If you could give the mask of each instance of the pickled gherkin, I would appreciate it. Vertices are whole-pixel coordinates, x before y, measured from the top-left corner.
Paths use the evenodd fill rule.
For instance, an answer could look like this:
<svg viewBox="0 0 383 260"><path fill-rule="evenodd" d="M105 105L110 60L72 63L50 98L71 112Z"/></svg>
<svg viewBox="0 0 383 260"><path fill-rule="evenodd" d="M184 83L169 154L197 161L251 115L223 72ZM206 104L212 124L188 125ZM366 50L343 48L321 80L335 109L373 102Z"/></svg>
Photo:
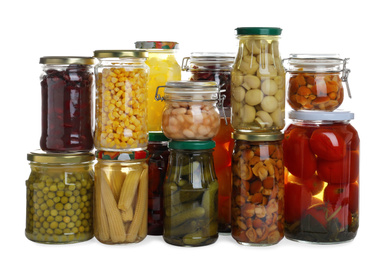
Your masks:
<svg viewBox="0 0 383 260"><path fill-rule="evenodd" d="M26 223L26 228L25 233L27 238L33 241L43 243L70 243L90 240L93 236L93 171L92 166L93 154L61 154L31 153L27 156L31 163L31 174L26 182L27 192Z"/></svg>
<svg viewBox="0 0 383 260"><path fill-rule="evenodd" d="M180 142L172 141L169 143L170 153L168 170L164 186L164 207L165 211L164 218L164 239L167 243L180 246L201 246L214 243L218 237L218 183L215 175L212 156L212 149L215 145L214 141L194 142Z"/></svg>

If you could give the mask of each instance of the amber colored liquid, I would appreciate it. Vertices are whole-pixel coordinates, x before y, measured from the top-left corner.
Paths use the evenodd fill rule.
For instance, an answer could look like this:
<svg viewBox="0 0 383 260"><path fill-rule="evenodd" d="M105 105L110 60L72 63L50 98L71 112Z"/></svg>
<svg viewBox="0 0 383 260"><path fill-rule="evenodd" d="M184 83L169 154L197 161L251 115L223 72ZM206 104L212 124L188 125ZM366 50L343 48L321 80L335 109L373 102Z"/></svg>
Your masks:
<svg viewBox="0 0 383 260"><path fill-rule="evenodd" d="M215 170L218 181L219 186L218 193L218 221L219 225L218 232L230 232L231 214L231 158L233 150L234 142L230 135L234 131L230 123L230 119L227 119L227 126L224 118L221 118L221 123L219 131L215 138L213 140L217 143L213 153Z"/></svg>

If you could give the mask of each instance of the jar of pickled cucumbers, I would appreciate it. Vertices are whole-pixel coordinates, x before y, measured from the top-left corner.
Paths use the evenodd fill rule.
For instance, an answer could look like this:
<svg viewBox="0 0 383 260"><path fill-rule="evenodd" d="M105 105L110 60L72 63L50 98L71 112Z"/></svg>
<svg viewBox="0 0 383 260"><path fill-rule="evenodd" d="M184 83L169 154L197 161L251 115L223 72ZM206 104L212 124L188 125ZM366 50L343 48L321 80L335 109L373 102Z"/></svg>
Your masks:
<svg viewBox="0 0 383 260"><path fill-rule="evenodd" d="M231 226L232 236L240 245L264 246L277 244L284 236L284 166L282 146L283 135L280 131L275 132L259 133L235 131L233 137L235 144L232 159L232 174L233 178L232 201L232 221Z"/></svg>
<svg viewBox="0 0 383 260"><path fill-rule="evenodd" d="M149 41L140 41L135 43L136 49L145 49L148 53L148 58L145 63L150 67L149 80L147 85L148 93L148 99L147 103L148 107L148 132L161 132L161 124L162 112L165 104L154 99L155 94L158 86L164 86L169 81L177 81L181 80L181 69L176 59L176 52L178 48L178 42Z"/></svg>
<svg viewBox="0 0 383 260"><path fill-rule="evenodd" d="M96 149L106 151L120 151L125 152L143 150L147 148L148 139L147 120L147 87L149 68L145 63L148 53L143 50L95 50L94 55L100 62L95 66L96 82L96 121L94 143Z"/></svg>
<svg viewBox="0 0 383 260"><path fill-rule="evenodd" d="M348 75L350 71L347 67L348 58L342 59L336 54L291 54L289 58L285 60L288 74L288 91L287 100L290 106L295 110L313 110L332 111L339 107L342 103L344 98L344 94L343 81L346 85L350 99L351 95L348 84Z"/></svg>
<svg viewBox="0 0 383 260"><path fill-rule="evenodd" d="M231 87L232 123L234 129L239 130L264 131L278 131L283 129L285 124L285 72L282 63L279 51L279 40L282 29L271 27L241 27L236 29L239 42L239 47L236 59L233 68L231 76Z"/></svg>
<svg viewBox="0 0 383 260"><path fill-rule="evenodd" d="M162 129L165 136L170 139L179 141L184 140L208 140L212 138L218 133L220 125L220 114L217 106L221 107L221 101L219 97L218 87L216 82L208 81L176 81L169 82L164 86L157 87L156 100L164 100L166 104L162 116ZM158 94L159 89L164 87L164 96Z"/></svg>
<svg viewBox="0 0 383 260"><path fill-rule="evenodd" d="M173 245L184 246L200 246L212 244L218 239L218 210L217 206L218 200L218 183L214 171L214 164L212 154L213 149L215 145L213 141L208 141L190 141L186 142L176 141L171 141L169 144L170 153L169 160L169 165L164 186L164 232L163 237L166 242Z"/></svg>
<svg viewBox="0 0 383 260"><path fill-rule="evenodd" d="M98 241L104 244L121 244L136 243L142 241L147 235L148 194L148 167L147 160L149 152L145 150L127 153L103 151L96 151L97 162L95 166L95 190L94 215L95 221L94 234Z"/></svg>
<svg viewBox="0 0 383 260"><path fill-rule="evenodd" d="M26 219L26 225L25 234L28 239L35 242L51 244L62 244L80 242L88 240L93 237L93 180L94 176L93 167L94 155L91 153L47 153L39 150L27 154L27 158L30 163L31 171L29 178L26 182L27 192Z"/></svg>
<svg viewBox="0 0 383 260"><path fill-rule="evenodd" d="M90 57L64 56L49 56L39 58L42 65L42 73L40 77L41 82L42 106L42 125L40 143L40 148L45 151L54 152L90 152L93 148L93 86L94 78L93 69L94 59Z"/></svg>
<svg viewBox="0 0 383 260"><path fill-rule="evenodd" d="M149 145L148 143L149 159L148 163L149 165L149 177L148 210L148 235L163 235L163 186L167 170L168 164L169 151L168 146L169 140L166 136L161 133L149 133Z"/></svg>
<svg viewBox="0 0 383 260"><path fill-rule="evenodd" d="M319 111L292 111L289 115L293 122L288 127L285 132L285 138L283 142L284 157L286 170L285 182L285 234L286 238L297 241L303 241L315 243L338 243L352 240L356 235L359 223L359 145L360 141L357 132L350 122L354 117L353 113L342 111L325 112Z"/></svg>
<svg viewBox="0 0 383 260"><path fill-rule="evenodd" d="M219 52L193 52L190 56L183 58L182 65L182 70L187 71L191 73L190 78L191 81L216 81L219 87L220 94L226 96L223 100L223 107L231 107L230 99L231 101L231 86L230 88L231 80L231 72L233 64L235 57L235 53ZM226 116L230 117L230 112Z"/></svg>

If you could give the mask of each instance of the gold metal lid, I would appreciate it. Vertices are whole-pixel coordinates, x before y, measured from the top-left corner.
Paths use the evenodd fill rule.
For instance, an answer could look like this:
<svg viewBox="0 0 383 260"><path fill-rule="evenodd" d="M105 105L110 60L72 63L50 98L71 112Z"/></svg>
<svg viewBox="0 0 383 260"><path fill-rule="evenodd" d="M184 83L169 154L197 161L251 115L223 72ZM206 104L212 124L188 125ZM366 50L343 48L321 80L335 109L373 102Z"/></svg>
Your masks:
<svg viewBox="0 0 383 260"><path fill-rule="evenodd" d="M98 50L94 51L94 57L99 58L114 58L112 57L121 58L129 58L127 57L136 58L147 58L148 56L148 52L145 50Z"/></svg>
<svg viewBox="0 0 383 260"><path fill-rule="evenodd" d="M255 141L259 141L257 142L264 141L279 141L283 140L284 136L285 135L281 132L277 131L273 132L261 132L247 131L244 130L240 131L234 131L232 134L232 138L236 140Z"/></svg>
<svg viewBox="0 0 383 260"><path fill-rule="evenodd" d="M75 164L79 163L90 162L94 160L95 158L94 154L90 152L80 153L48 153L41 150L36 150L36 151L28 153L27 156L27 160L33 162L51 164Z"/></svg>
<svg viewBox="0 0 383 260"><path fill-rule="evenodd" d="M75 64L84 65L92 65L95 63L93 57L70 56L45 56L40 58L40 64L55 65Z"/></svg>

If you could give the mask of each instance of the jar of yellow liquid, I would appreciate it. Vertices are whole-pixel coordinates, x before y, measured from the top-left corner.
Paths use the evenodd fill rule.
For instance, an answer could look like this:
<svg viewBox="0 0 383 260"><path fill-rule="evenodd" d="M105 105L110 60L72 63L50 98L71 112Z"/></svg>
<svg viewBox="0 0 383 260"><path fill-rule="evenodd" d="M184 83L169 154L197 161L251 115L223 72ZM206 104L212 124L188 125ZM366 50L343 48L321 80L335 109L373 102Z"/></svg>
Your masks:
<svg viewBox="0 0 383 260"><path fill-rule="evenodd" d="M181 69L176 59L175 53L178 48L178 42L149 41L139 41L135 43L136 49L144 49L148 51L148 58L145 63L150 67L149 80L147 85L148 93L148 98L147 102L148 106L148 132L161 132L161 126L162 114L164 107L164 102L156 101L154 97L158 86L164 86L169 81L177 81L181 80Z"/></svg>

